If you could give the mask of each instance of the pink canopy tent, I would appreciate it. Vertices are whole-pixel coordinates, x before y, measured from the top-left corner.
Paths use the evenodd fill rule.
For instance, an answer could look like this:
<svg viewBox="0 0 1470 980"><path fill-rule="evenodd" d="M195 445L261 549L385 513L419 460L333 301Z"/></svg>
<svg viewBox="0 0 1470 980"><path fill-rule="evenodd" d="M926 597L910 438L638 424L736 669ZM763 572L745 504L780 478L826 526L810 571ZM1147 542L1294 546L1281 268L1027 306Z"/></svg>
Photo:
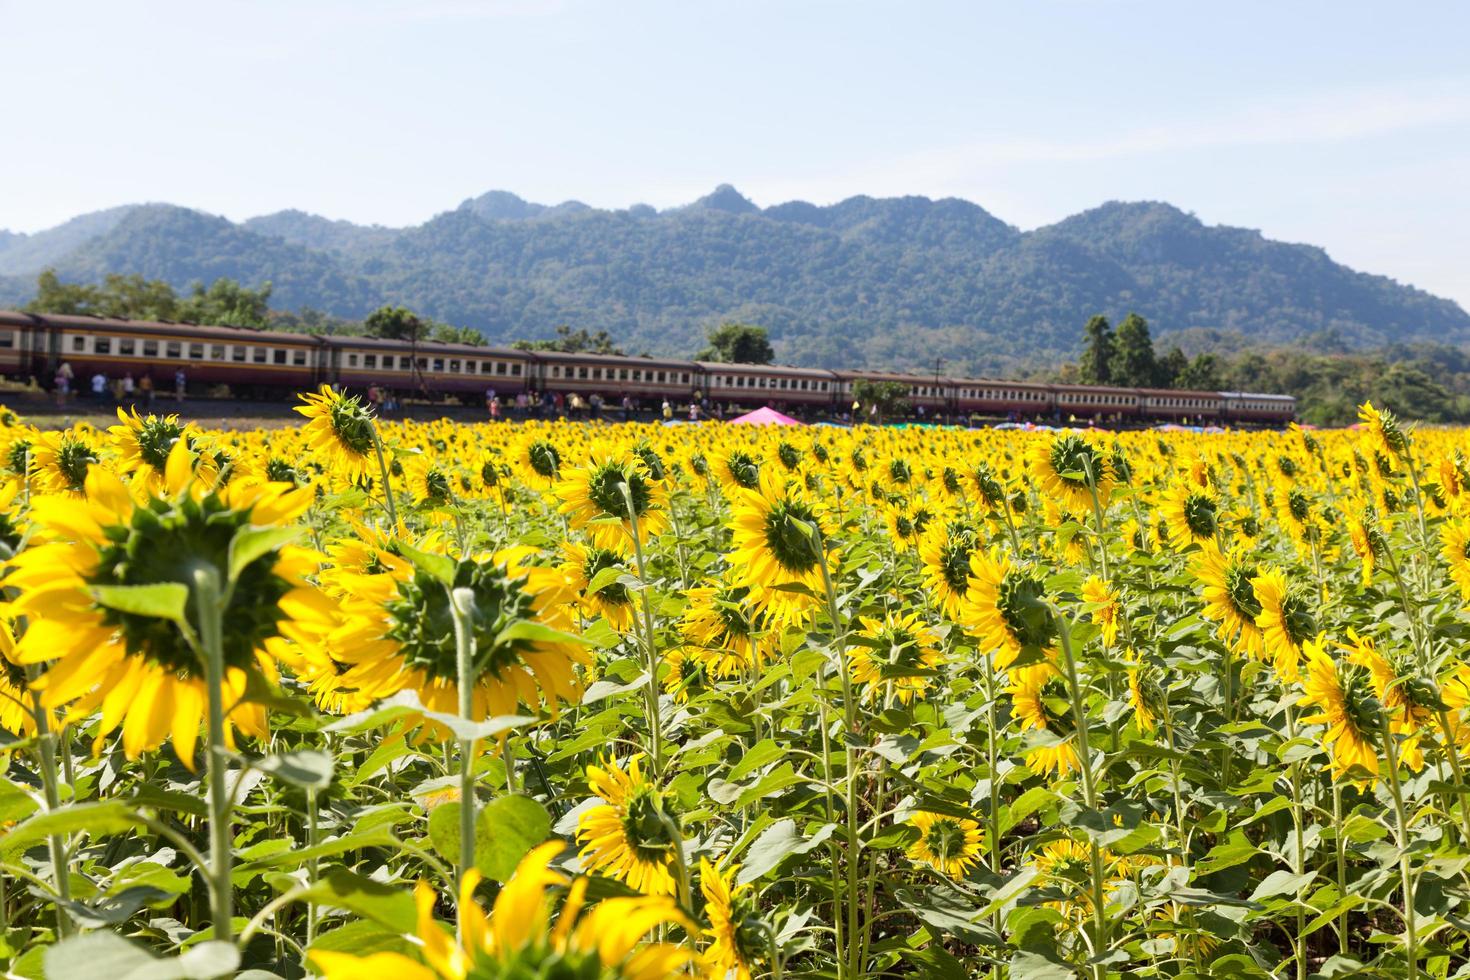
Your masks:
<svg viewBox="0 0 1470 980"><path fill-rule="evenodd" d="M783 425L783 426L804 424L769 407L762 407L746 414L730 420L730 424Z"/></svg>

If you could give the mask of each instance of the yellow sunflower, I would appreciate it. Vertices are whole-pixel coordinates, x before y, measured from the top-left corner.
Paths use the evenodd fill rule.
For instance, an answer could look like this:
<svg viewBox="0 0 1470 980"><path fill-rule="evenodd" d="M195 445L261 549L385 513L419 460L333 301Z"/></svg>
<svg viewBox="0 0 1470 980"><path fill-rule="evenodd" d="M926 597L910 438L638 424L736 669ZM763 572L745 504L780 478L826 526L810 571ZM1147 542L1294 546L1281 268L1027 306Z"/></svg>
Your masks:
<svg viewBox="0 0 1470 980"><path fill-rule="evenodd" d="M521 566L522 551L512 549L488 556L451 559L442 555L426 555L405 566L395 563L380 574L344 575L337 581L344 591L342 622L326 639L333 657L351 665L341 683L377 699L411 688L425 707L438 712L459 713L458 658L450 590L468 588L474 596L475 685L472 694L472 720L544 708L555 717L561 704L579 701L582 686L576 667L589 665L592 657L574 635L562 576L554 569Z"/></svg>
<svg viewBox="0 0 1470 980"><path fill-rule="evenodd" d="M1396 458L1402 458L1407 455L1407 439L1400 423L1391 411L1375 409L1370 399L1358 408L1358 416L1375 448L1386 455Z"/></svg>
<svg viewBox="0 0 1470 980"><path fill-rule="evenodd" d="M891 613L883 620L860 616L862 630L847 649L852 665L852 680L864 688L864 694L870 701L881 702L890 692L900 703L907 704L922 695L943 661L938 634L920 620L918 613Z"/></svg>
<svg viewBox="0 0 1470 980"><path fill-rule="evenodd" d="M1093 623L1098 626L1104 644L1110 647L1115 646L1122 621L1123 612L1120 598L1116 592L1097 575L1089 577L1082 587L1081 596L1083 602L1092 608L1090 614Z"/></svg>
<svg viewBox="0 0 1470 980"><path fill-rule="evenodd" d="M377 440L372 412L354 396L346 396L324 383L318 392L300 395L303 404L294 409L309 420L302 430L308 448L323 457L329 469L355 482L375 467Z"/></svg>
<svg viewBox="0 0 1470 980"><path fill-rule="evenodd" d="M727 497L732 496L743 490L759 490L761 482L761 463L759 457L744 449L736 448L718 456L712 467L714 475Z"/></svg>
<svg viewBox="0 0 1470 980"><path fill-rule="evenodd" d="M182 584L190 591L185 619L195 637L200 629L193 573L202 564L216 568L220 582L230 584L230 600L223 612L223 645L228 736L234 727L259 738L265 736L265 713L259 705L242 701L250 675L275 673L266 643L279 635L295 603L311 600L314 591L304 579L318 567L314 553L288 545L270 550L229 575L231 547L236 535L258 527L287 526L310 505L311 492L260 484L207 491L192 481L192 460L183 440L175 443L164 471L168 497L153 497L139 506L121 480L100 466L87 473L84 503L62 498L38 498L33 513L46 543L27 548L11 562L6 584L19 592L10 611L29 620L14 654L18 664L52 664L32 686L47 709L69 704L69 719L85 718L100 708L96 746L121 725L125 755L134 759L172 736L175 753L190 768L208 696L201 653L172 621L133 611L123 599L110 598L118 587Z"/></svg>
<svg viewBox="0 0 1470 980"><path fill-rule="evenodd" d="M31 448L32 482L36 493L66 495L78 498L83 495L87 478L91 470L99 465L100 453L89 430L79 426L67 430L43 433Z"/></svg>
<svg viewBox="0 0 1470 980"><path fill-rule="evenodd" d="M1433 723L1437 696L1426 681L1400 662L1396 662L1379 650L1372 637L1363 636L1350 627L1347 634L1352 645L1343 647L1348 651L1348 661L1367 670L1373 693L1383 710L1387 710L1390 732L1404 737L1399 746L1400 759L1414 771L1421 771L1425 762L1420 740Z"/></svg>
<svg viewBox="0 0 1470 980"><path fill-rule="evenodd" d="M1100 506L1106 507L1115 483L1109 461L1103 450L1077 433L1066 433L1050 440L1038 441L1030 450L1030 471L1043 497L1057 500L1074 513L1091 513L1094 492Z"/></svg>
<svg viewBox="0 0 1470 980"><path fill-rule="evenodd" d="M1180 551L1192 544L1197 545L1214 538L1218 525L1218 503L1211 493L1192 482L1186 482L1175 487L1165 495L1160 510L1170 537L1171 546Z"/></svg>
<svg viewBox="0 0 1470 980"><path fill-rule="evenodd" d="M763 614L749 605L749 589L702 586L686 590L688 602L679 628L685 644L700 651L700 658L715 676L722 678L735 677L759 668L772 653L774 646L774 631L770 629Z"/></svg>
<svg viewBox="0 0 1470 980"><path fill-rule="evenodd" d="M35 734L37 728L34 712L34 697L28 685L26 668L16 659L14 634L9 624L0 619L0 730L16 736L29 737Z"/></svg>
<svg viewBox="0 0 1470 980"><path fill-rule="evenodd" d="M958 619L968 598L972 580L971 557L980 546L979 532L964 524L941 525L937 522L926 531L919 545L919 552L923 582L943 614L951 619Z"/></svg>
<svg viewBox="0 0 1470 980"><path fill-rule="evenodd" d="M908 822L919 831L919 837L908 849L907 856L916 863L926 865L948 878L963 879L979 859L983 846L980 826L975 820L924 811L917 811L908 816Z"/></svg>
<svg viewBox="0 0 1470 980"><path fill-rule="evenodd" d="M1301 719L1305 724L1322 724L1329 727L1322 741L1330 756L1335 778L1344 779L1359 769L1375 778L1379 771L1379 763L1373 735L1377 725L1367 673L1355 664L1337 664L1327 652L1322 636L1304 641L1303 649L1306 661L1306 672L1303 681L1304 692L1297 704L1317 707L1320 713Z"/></svg>
<svg viewBox="0 0 1470 980"><path fill-rule="evenodd" d="M1034 647L1045 653L1052 652L1057 633L1050 611L1042 604L1047 597L1039 573L1018 568L1000 551L987 552L976 550L971 556L972 585L969 599L963 605L960 621L966 630L980 641L982 652L993 653L995 669L1007 670L1025 648Z"/></svg>
<svg viewBox="0 0 1470 980"><path fill-rule="evenodd" d="M829 570L834 575L837 555L831 548L830 527L815 507L768 472L762 474L759 490L739 489L732 504L731 526L734 551L728 556L732 583L749 589L752 600L761 605L776 622L790 625L804 619L826 594L818 548L825 547ZM805 591L791 591L791 586Z"/></svg>
<svg viewBox="0 0 1470 980"><path fill-rule="evenodd" d="M1026 756L1027 765L1038 773L1061 776L1080 768L1080 760L1075 747L1075 729L1069 717L1070 711L1060 674L1055 667L1047 662L1011 671L1011 685L1005 690L1012 698L1012 713L1023 732L1031 731L1048 733L1054 739L1029 750Z"/></svg>
<svg viewBox="0 0 1470 980"><path fill-rule="evenodd" d="M1283 682L1294 683L1299 677L1303 643L1316 633L1316 621L1305 594L1289 586L1285 573L1277 568L1262 572L1250 581L1261 610L1256 619L1256 624L1261 631L1264 653L1270 657L1276 671Z"/></svg>
<svg viewBox="0 0 1470 980"><path fill-rule="evenodd" d="M165 489L164 472L170 452L177 441L184 440L197 450L198 431L192 423L182 423L177 415L139 417L135 408L130 414L119 407L116 412L121 424L109 427L113 446L118 452L118 469L129 476L131 488L141 499ZM212 458L202 454L199 458L201 477L211 483L217 475Z"/></svg>
<svg viewBox="0 0 1470 980"><path fill-rule="evenodd" d="M558 510L566 515L572 527L584 530L600 548L628 550L633 544L632 520L636 517L640 533L645 541L661 533L667 526L667 492L661 481L654 479L643 460L630 453L615 459L594 454L584 466L562 471L565 479L555 487L555 494L562 502ZM628 498L623 495L622 486L628 487Z"/></svg>
<svg viewBox="0 0 1470 980"><path fill-rule="evenodd" d="M680 819L671 795L663 792L641 771L641 753L630 757L624 770L610 756L599 766L587 766L588 787L603 802L580 815L576 839L582 844L581 857L585 868L624 882L632 889L652 895L674 895L678 889L673 869L677 860L674 849L680 844Z"/></svg>
<svg viewBox="0 0 1470 980"><path fill-rule="evenodd" d="M1441 553L1448 565L1451 578L1459 587L1462 601L1470 604L1470 520L1460 518L1448 521L1441 526L1440 533L1442 545Z"/></svg>
<svg viewBox="0 0 1470 980"><path fill-rule="evenodd" d="M588 617L604 616L610 625L619 632L627 632L632 626L636 612L634 594L626 584L616 580L629 572L623 557L616 552L595 546L589 547L573 542L566 542L563 547L564 561L561 570L568 584L576 593L580 606ZM602 579L594 590L592 582Z"/></svg>
<svg viewBox="0 0 1470 980"><path fill-rule="evenodd" d="M1254 658L1260 658L1264 652L1264 639L1256 621L1262 610L1251 581L1258 573L1258 568L1243 555L1233 550L1227 557L1214 541L1203 543L1193 562L1193 573L1200 584L1204 602L1203 615L1217 624L1217 633L1227 645Z"/></svg>
<svg viewBox="0 0 1470 980"><path fill-rule="evenodd" d="M702 857L700 863L700 887L705 900L705 914L710 923L704 934L712 941L702 958L710 977L751 980L752 970L766 959L767 939L761 925L752 885L735 883L738 864L722 870Z"/></svg>
<svg viewBox="0 0 1470 980"><path fill-rule="evenodd" d="M519 863L512 877L500 891L487 917L473 898L481 876L472 869L461 884L458 903L459 941L432 916L438 896L424 881L416 886L417 927L410 940L424 962L396 952L380 952L364 955L317 949L308 953L325 980L473 980L494 977L617 977L626 980L659 980L682 973L694 958L690 949L670 943L646 940L660 926L677 926L692 933L696 927L669 898L648 896L608 898L586 909L587 878L571 880L565 904L553 924L549 889L569 885L567 877L549 867L564 846L555 840L532 849Z"/></svg>

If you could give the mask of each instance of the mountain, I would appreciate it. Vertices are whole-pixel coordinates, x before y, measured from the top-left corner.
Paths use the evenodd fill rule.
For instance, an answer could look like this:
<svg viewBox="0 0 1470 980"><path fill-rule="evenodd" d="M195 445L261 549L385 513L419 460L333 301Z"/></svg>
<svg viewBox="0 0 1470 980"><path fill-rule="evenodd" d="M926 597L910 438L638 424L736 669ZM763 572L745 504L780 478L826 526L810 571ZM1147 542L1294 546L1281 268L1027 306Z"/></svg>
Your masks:
<svg viewBox="0 0 1470 980"><path fill-rule="evenodd" d="M1207 225L1168 203L1115 201L1026 233L972 203L956 199L854 197L825 207L797 201L761 208L727 184L689 205L658 211L645 205L610 211L571 201L549 207L493 190L410 228L363 227L291 209L239 223L166 204L135 205L86 215L34 236L0 233L0 303L25 302L39 268L53 266L64 279L95 280L112 271L165 279L179 288L225 275L252 286L270 280L276 308L308 307L357 318L383 303L402 303L439 320L477 328L494 342L551 336L557 324L607 330L628 350L686 356L699 348L707 328L731 318L770 328L781 360L815 365L934 368L938 358L946 371L1001 372L1072 357L1088 316L1140 311L1168 344L1171 332L1186 346L1328 343L1344 351L1426 341L1470 344L1470 315L1451 301L1337 264L1320 248L1269 240L1255 230Z"/></svg>

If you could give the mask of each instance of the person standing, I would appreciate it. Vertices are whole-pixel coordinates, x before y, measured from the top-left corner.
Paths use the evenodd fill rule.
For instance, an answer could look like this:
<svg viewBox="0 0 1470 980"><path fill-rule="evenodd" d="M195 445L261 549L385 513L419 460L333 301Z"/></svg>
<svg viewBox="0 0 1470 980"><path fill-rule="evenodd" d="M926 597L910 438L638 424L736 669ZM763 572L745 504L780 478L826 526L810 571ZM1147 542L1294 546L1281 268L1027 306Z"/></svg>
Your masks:
<svg viewBox="0 0 1470 980"><path fill-rule="evenodd" d="M671 421L673 418L673 409L671 404L666 397L662 402L661 411L662 418L666 421Z"/></svg>
<svg viewBox="0 0 1470 980"><path fill-rule="evenodd" d="M151 411L154 405L155 391L155 387L151 374L144 374L139 381L139 387L144 403L145 411Z"/></svg>
<svg viewBox="0 0 1470 980"><path fill-rule="evenodd" d="M184 399L186 391L187 377L184 369L181 367L176 370L174 377L174 397L176 404L181 404Z"/></svg>
<svg viewBox="0 0 1470 980"><path fill-rule="evenodd" d="M134 404L135 382L130 370L123 377L121 383L121 401L126 402L131 408Z"/></svg>
<svg viewBox="0 0 1470 980"><path fill-rule="evenodd" d="M104 401L107 387L107 376L99 370L91 377L91 391L93 399L100 404Z"/></svg>

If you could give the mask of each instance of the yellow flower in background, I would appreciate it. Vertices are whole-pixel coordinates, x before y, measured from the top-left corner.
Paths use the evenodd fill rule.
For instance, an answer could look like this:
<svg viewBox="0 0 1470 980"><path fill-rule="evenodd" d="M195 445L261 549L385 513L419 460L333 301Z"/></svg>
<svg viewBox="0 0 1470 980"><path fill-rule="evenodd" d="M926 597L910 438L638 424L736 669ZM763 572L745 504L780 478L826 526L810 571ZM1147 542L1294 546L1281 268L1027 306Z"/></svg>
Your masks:
<svg viewBox="0 0 1470 980"><path fill-rule="evenodd" d="M1043 496L1060 502L1075 513L1091 513L1095 495L1100 505L1105 507L1109 500L1114 482L1109 461L1101 449L1077 433L1068 433L1044 442L1034 442L1030 455L1030 470Z"/></svg>
<svg viewBox="0 0 1470 980"><path fill-rule="evenodd" d="M1261 609L1256 618L1256 625L1262 632L1264 652L1271 660L1282 682L1291 683L1298 680L1303 644L1316 633L1316 621L1304 593L1289 586L1285 573L1277 568L1262 572L1250 581Z"/></svg>
<svg viewBox="0 0 1470 980"><path fill-rule="evenodd" d="M826 558L831 574L835 574L836 554L832 550L831 529L813 504L768 473L763 473L758 490L743 489L737 492L731 508L732 553L728 556L732 583L748 588L752 597L777 621L785 625L799 622L824 601L825 591L822 569L822 555Z"/></svg>
<svg viewBox="0 0 1470 980"><path fill-rule="evenodd" d="M996 670L1007 670L1025 648L1032 647L1044 652L1051 652L1057 633L1050 612L1044 604L1046 597L1044 586L1038 574L1015 567L1009 557L998 551L987 553L977 550L971 557L972 587L970 597L962 606L961 625L980 641L981 652L993 654Z"/></svg>
<svg viewBox="0 0 1470 980"><path fill-rule="evenodd" d="M1330 757L1335 778L1344 779L1360 771L1374 777L1380 772L1375 740L1376 720L1369 702L1371 695L1366 672L1354 664L1338 665L1327 651L1321 636L1306 641L1303 647L1307 670L1303 679L1304 693L1297 702L1302 705L1316 707L1320 713L1302 718L1303 724L1325 724L1328 729L1323 740Z"/></svg>
<svg viewBox="0 0 1470 980"><path fill-rule="evenodd" d="M1194 574L1202 587L1203 615L1217 624L1218 636L1232 648L1259 659L1264 653L1264 637L1256 621L1263 611L1251 581L1258 575L1258 567L1240 552L1223 553L1214 541L1203 543L1192 564Z"/></svg>
<svg viewBox="0 0 1470 980"><path fill-rule="evenodd" d="M584 864L588 869L622 881L632 889L652 895L675 895L677 887L674 871L681 824L671 796L663 792L642 770L640 753L629 758L624 769L609 757L599 766L587 766L588 788L604 803L582 813L576 831Z"/></svg>
<svg viewBox="0 0 1470 980"><path fill-rule="evenodd" d="M1053 740L1029 750L1026 755L1027 764L1040 774L1061 777L1080 768L1080 760L1074 744L1076 734L1060 673L1050 663L1037 664L1011 671L1011 685L1005 689L1012 699L1012 712L1023 732L1047 733Z"/></svg>
<svg viewBox="0 0 1470 980"><path fill-rule="evenodd" d="M1463 518L1457 518L1448 521L1441 526L1440 531L1442 546L1441 554L1447 563L1451 579L1459 587L1462 601L1470 604L1470 521Z"/></svg>
<svg viewBox="0 0 1470 980"><path fill-rule="evenodd" d="M1165 524L1169 532L1171 545L1176 549L1182 549L1191 545L1199 545L1214 538L1218 528L1218 505L1212 494L1195 483L1183 483L1165 495L1161 509Z"/></svg>
<svg viewBox="0 0 1470 980"><path fill-rule="evenodd" d="M565 478L554 490L562 502L559 510L566 515L572 527L586 532L600 548L630 550L633 546L633 518L637 519L641 536L646 540L659 534L667 527L667 495L662 483L651 475L644 461L631 453L619 458L593 456L585 466L561 470Z"/></svg>
<svg viewBox="0 0 1470 980"><path fill-rule="evenodd" d="M919 832L918 838L907 850L908 857L916 863L927 865L950 879L962 879L978 862L983 846L980 825L971 819L924 811L916 811L909 816L907 822Z"/></svg>
<svg viewBox="0 0 1470 980"><path fill-rule="evenodd" d="M849 646L848 653L852 663L852 680L864 688L865 698L880 702L890 695L902 704L907 704L923 694L932 676L943 663L943 655L939 648L940 639L934 628L924 625L917 612L902 615L890 613L884 620L860 616L862 627L859 639Z"/></svg>
<svg viewBox="0 0 1470 980"><path fill-rule="evenodd" d="M302 431L309 448L322 456L333 471L352 481L356 481L376 468L375 454L377 446L372 412L354 396L347 396L324 384L317 393L300 395L303 404L294 409L309 420Z"/></svg>
<svg viewBox="0 0 1470 980"><path fill-rule="evenodd" d="M1081 595L1082 601L1092 607L1090 615L1093 623L1098 626L1104 643L1110 647L1115 645L1121 624L1123 613L1119 596L1099 577L1094 575L1089 577L1082 587Z"/></svg>

